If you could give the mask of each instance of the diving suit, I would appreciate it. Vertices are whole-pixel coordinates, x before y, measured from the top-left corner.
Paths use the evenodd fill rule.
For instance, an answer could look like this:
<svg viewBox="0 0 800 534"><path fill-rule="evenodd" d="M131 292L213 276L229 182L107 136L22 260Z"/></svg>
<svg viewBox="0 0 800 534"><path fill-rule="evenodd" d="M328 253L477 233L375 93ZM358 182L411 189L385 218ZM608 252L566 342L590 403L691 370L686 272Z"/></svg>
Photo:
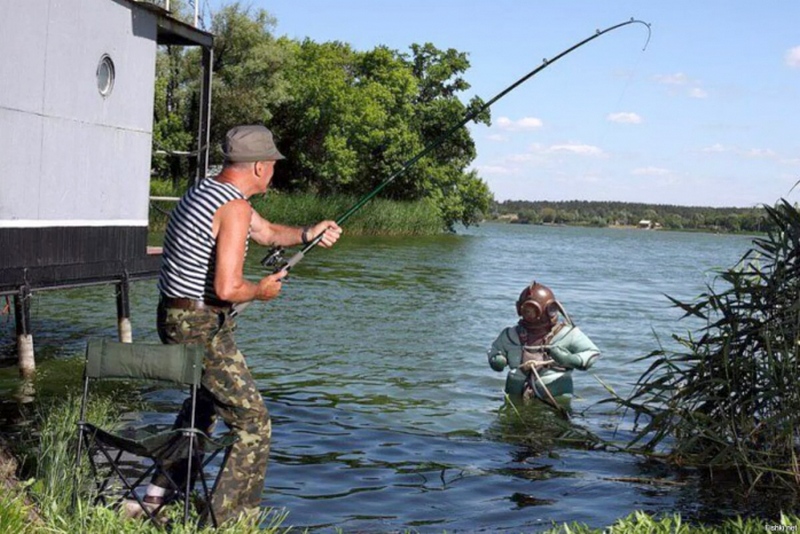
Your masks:
<svg viewBox="0 0 800 534"><path fill-rule="evenodd" d="M587 335L574 325L550 289L542 284L534 281L521 292L516 304L516 309L520 318L517 324L503 329L486 354L491 368L499 372L510 366L506 379L505 392L511 397L520 397L527 400L534 398L545 399L573 393L572 370L586 370L591 367L600 355L600 351Z"/></svg>

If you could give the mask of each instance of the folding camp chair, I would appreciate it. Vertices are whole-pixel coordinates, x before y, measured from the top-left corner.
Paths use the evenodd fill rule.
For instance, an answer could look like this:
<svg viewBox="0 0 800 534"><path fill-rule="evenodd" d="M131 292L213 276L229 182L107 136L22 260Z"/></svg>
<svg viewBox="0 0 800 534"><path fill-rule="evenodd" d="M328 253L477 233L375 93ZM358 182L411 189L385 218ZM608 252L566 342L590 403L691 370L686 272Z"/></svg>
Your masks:
<svg viewBox="0 0 800 534"><path fill-rule="evenodd" d="M203 345L173 345L124 343L101 339L90 339L87 343L83 393L78 431L78 446L76 462L79 466L84 449L88 454L90 471L96 485L93 503L116 506L127 500L136 501L149 520L154 520L166 503L183 500L183 521L188 521L190 499L194 484L199 479L208 514L214 526L218 524L211 505L211 499L219 478L218 474L211 489L205 468L221 451L225 451L219 473L223 471L230 449L237 438L229 434L215 439L194 427L197 396L202 374L204 350ZM104 430L85 420L90 384L107 379L164 382L191 387L191 427L162 431L144 428L116 431ZM146 506L138 491L155 473L162 473L170 483L171 498L158 506ZM186 484L177 484L164 465L185 465ZM124 454L127 463L131 456L139 460L139 474L126 474L119 466ZM114 480L121 482L122 488L114 488Z"/></svg>

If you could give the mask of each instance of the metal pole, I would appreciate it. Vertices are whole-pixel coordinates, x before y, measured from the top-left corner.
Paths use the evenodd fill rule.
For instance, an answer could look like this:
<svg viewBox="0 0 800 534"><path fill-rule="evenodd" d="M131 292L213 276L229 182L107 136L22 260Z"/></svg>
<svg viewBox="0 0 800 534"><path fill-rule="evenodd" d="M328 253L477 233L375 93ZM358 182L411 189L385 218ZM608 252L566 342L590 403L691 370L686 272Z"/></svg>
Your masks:
<svg viewBox="0 0 800 534"><path fill-rule="evenodd" d="M213 49L204 47L202 53L203 73L201 83L201 100L200 104L197 158L197 169L194 183L198 183L206 177L208 170L210 135L211 99L211 91L213 60Z"/></svg>

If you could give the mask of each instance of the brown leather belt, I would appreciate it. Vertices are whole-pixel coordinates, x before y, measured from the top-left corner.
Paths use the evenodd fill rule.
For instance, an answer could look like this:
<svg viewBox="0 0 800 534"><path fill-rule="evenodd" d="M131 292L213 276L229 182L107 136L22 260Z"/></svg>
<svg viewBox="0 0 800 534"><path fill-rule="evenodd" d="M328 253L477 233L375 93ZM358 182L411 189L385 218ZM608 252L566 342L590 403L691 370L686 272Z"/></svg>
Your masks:
<svg viewBox="0 0 800 534"><path fill-rule="evenodd" d="M185 298L180 298L168 297L161 295L161 301L164 306L168 308L173 308L185 310L200 310L223 311L227 311L231 309L231 304L223 301L209 300L201 300Z"/></svg>

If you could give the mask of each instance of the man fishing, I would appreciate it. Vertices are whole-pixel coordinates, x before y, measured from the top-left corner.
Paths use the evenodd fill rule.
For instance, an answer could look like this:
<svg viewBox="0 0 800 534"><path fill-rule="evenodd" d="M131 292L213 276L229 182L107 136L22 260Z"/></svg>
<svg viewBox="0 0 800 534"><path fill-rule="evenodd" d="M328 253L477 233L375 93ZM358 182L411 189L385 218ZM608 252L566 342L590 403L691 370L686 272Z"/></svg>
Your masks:
<svg viewBox="0 0 800 534"><path fill-rule="evenodd" d="M573 324L551 290L542 284L534 281L521 292L516 304L516 309L520 319L516 325L505 328L493 343L487 354L490 366L496 371L503 371L507 366L511 368L506 378L505 391L511 397L521 398L527 401L537 398L558 408L556 397L573 393L572 369L587 370L601 354L599 350L586 334ZM559 314L563 315L565 321L559 321Z"/></svg>
<svg viewBox="0 0 800 534"><path fill-rule="evenodd" d="M210 504L219 523L260 507L271 439L271 424L267 408L233 336L235 325L230 312L233 304L257 300L266 301L278 296L288 270L282 269L253 283L244 277L244 262L250 238L262 245L295 246L319 238L318 244L330 248L339 238L342 230L336 222L327 220L305 228L285 226L266 221L252 208L248 200L253 195L267 193L277 160L285 159L275 145L271 131L259 124L233 127L227 134L223 150L225 158L224 166L219 176L202 180L184 195L171 215L166 232L158 287L161 295L157 315L158 332L163 343L203 343L206 348L201 390L198 395L196 427L210 431L217 416L238 436ZM167 498L167 480L163 474L155 476L146 492L145 503L156 506ZM191 406L187 400L176 420L175 427L188 426ZM168 469L179 486L185 479L185 465L173 465Z"/></svg>

